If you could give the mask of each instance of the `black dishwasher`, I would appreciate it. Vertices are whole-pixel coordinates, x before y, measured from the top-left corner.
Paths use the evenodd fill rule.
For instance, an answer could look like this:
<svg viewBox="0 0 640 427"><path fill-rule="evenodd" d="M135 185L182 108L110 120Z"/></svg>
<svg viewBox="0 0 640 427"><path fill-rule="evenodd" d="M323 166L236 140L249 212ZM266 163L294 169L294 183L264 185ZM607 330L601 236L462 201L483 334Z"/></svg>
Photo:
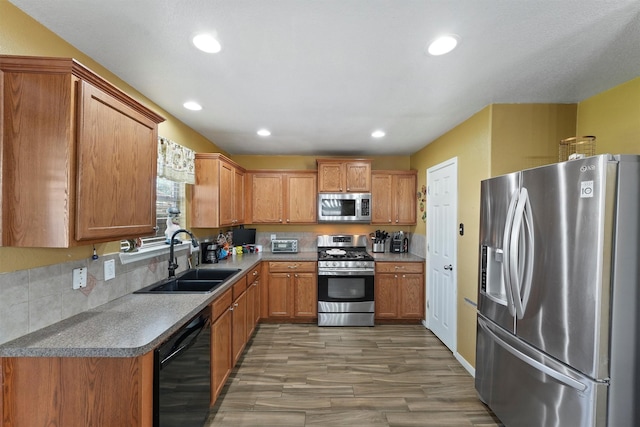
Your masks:
<svg viewBox="0 0 640 427"><path fill-rule="evenodd" d="M156 349L154 356L154 397L153 426L158 427L202 427L208 415L210 403L211 384L210 365L211 350L210 345L211 326L210 322L211 312L209 306L193 318Z"/></svg>

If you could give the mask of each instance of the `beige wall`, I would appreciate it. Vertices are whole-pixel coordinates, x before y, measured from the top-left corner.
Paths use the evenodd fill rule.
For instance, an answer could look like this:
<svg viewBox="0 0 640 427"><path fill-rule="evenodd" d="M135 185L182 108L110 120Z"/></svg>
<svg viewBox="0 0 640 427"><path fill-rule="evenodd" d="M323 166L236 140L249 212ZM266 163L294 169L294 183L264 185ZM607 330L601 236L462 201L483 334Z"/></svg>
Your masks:
<svg viewBox="0 0 640 427"><path fill-rule="evenodd" d="M73 57L142 103L148 106L167 119L159 127L159 135L171 139L199 152L221 152L219 148L181 122L96 62L50 31L7 1L0 0L0 54L64 57ZM55 264L90 257L93 251L92 245L66 249L50 249L0 248L0 272L5 272ZM99 254L119 252L119 242L95 245Z"/></svg>
<svg viewBox="0 0 640 427"><path fill-rule="evenodd" d="M230 158L248 170L267 169L285 169L316 170L317 168L316 159L323 156L276 156L254 155L235 155ZM372 160L372 169L378 170L382 169L393 170L406 170L410 169L410 156L364 156L359 158L364 158Z"/></svg>
<svg viewBox="0 0 640 427"><path fill-rule="evenodd" d="M575 136L577 104L494 104L492 108L491 165L491 176L496 176L516 171L558 162L558 149L560 140L569 137Z"/></svg>
<svg viewBox="0 0 640 427"><path fill-rule="evenodd" d="M596 153L627 154L640 154L640 77L632 80L589 98L579 103L578 107L577 128L577 135L592 135L596 137Z"/></svg>
<svg viewBox="0 0 640 427"><path fill-rule="evenodd" d="M458 168L458 222L465 225L465 236L458 236L457 267L458 290L457 295L457 350L463 358L473 365L475 358L475 332L476 318L475 307L465 302L465 298L475 302L477 298L477 269L479 222L480 181L489 177L490 160L491 107L487 107L410 157L411 158L411 168L418 170L418 188L426 184L426 169L457 156ZM425 223L419 220L414 232L425 235L426 231Z"/></svg>
<svg viewBox="0 0 640 427"><path fill-rule="evenodd" d="M458 214L457 222L465 224L465 236L458 236L457 265L458 292L457 297L457 352L470 363L475 365L476 316L475 307L466 301L477 302L477 289L480 181L489 177L555 162L558 157L558 144L560 140L575 134L577 104L495 104L485 108L472 117L411 156L411 167L419 170L419 189L426 182L426 169L454 157L458 158ZM425 235L426 231L425 223L419 221L414 232Z"/></svg>

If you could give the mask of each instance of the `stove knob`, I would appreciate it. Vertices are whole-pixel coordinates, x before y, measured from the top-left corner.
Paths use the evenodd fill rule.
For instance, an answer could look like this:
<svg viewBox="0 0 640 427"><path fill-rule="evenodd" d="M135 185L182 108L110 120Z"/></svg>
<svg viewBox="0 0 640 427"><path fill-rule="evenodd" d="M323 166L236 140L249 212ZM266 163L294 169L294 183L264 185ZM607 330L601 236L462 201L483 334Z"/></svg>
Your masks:
<svg viewBox="0 0 640 427"><path fill-rule="evenodd" d="M332 265L333 267L337 267L338 266L338 262L333 262Z"/></svg>

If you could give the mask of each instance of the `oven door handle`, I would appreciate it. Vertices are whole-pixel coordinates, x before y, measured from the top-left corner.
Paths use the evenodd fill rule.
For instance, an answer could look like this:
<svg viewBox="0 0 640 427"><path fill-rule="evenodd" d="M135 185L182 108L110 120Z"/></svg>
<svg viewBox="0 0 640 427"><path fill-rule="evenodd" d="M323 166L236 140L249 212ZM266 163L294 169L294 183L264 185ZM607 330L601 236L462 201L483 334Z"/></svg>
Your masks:
<svg viewBox="0 0 640 427"><path fill-rule="evenodd" d="M350 269L346 269L337 269L327 270L323 269L318 271L318 276L374 276L374 270Z"/></svg>

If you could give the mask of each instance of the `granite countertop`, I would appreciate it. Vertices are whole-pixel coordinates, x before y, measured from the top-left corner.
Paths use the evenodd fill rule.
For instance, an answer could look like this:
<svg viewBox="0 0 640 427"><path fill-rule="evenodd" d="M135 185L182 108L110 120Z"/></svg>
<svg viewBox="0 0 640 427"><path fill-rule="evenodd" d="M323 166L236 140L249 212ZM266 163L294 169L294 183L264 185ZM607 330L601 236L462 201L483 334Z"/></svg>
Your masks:
<svg viewBox="0 0 640 427"><path fill-rule="evenodd" d="M216 264L203 264L198 268L239 268L241 271L235 275L223 286L208 294L129 294L105 304L24 336L0 345L0 357L136 357L151 351L229 288L248 271L262 261L317 261L317 251L306 251L293 254L276 254L269 252L258 254L245 254L223 260ZM421 262L423 258L410 254L372 253L375 261Z"/></svg>
<svg viewBox="0 0 640 427"><path fill-rule="evenodd" d="M425 260L424 258L410 253L391 253L387 252L383 253L377 253L369 252L373 257L375 261L388 262L424 262Z"/></svg>

